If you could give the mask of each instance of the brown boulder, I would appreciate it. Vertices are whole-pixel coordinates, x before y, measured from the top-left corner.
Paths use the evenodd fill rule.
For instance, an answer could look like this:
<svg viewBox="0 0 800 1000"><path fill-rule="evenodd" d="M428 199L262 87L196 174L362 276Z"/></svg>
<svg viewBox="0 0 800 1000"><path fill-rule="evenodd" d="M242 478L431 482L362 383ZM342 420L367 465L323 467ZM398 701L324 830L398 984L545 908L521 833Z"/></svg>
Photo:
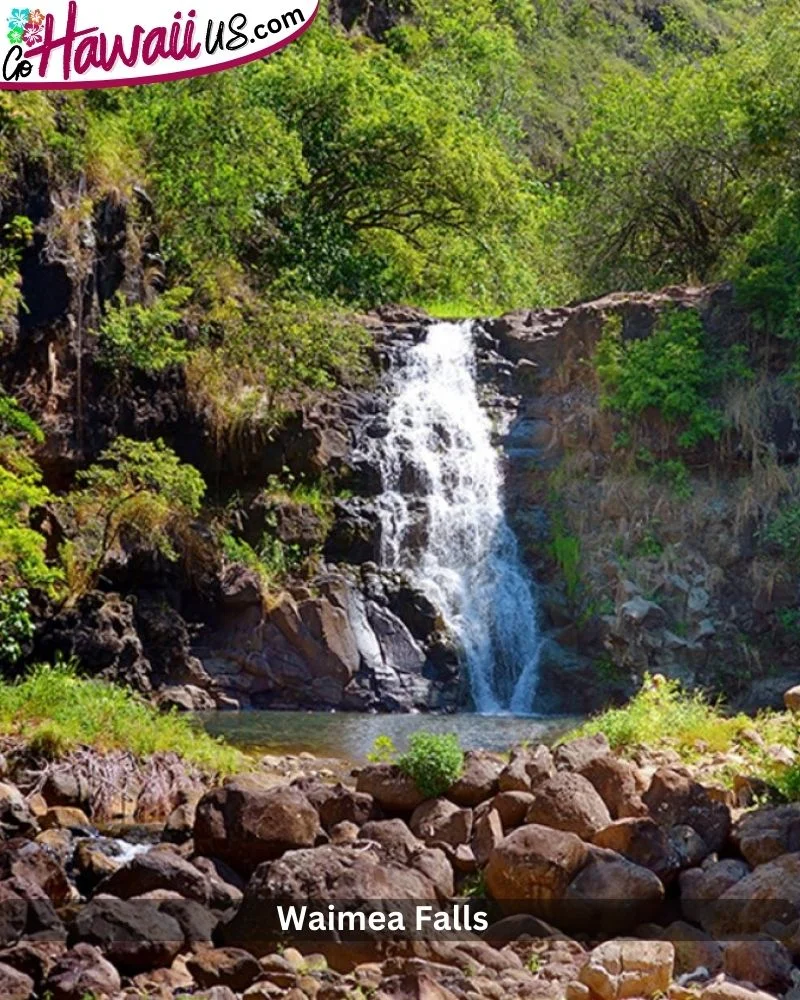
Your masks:
<svg viewBox="0 0 800 1000"><path fill-rule="evenodd" d="M533 791L533 800L526 817L526 823L533 823L576 834L583 839L589 840L597 832L610 824L611 820L607 807L591 783L581 775L563 771L556 774L537 785Z"/></svg>
<svg viewBox="0 0 800 1000"><path fill-rule="evenodd" d="M605 933L620 933L653 918L664 898L664 888L659 878L651 870L632 863L614 852L594 847L590 849L589 861L577 874L566 889L563 899L563 921L570 926L589 930L601 926Z"/></svg>
<svg viewBox="0 0 800 1000"><path fill-rule="evenodd" d="M348 822L360 826L375 816L375 808L372 796L367 793L356 791L340 783L332 787L322 786L327 790L316 800L308 796L317 809L321 824L326 831L330 831L333 827L343 822Z"/></svg>
<svg viewBox="0 0 800 1000"><path fill-rule="evenodd" d="M245 990L260 977L262 970L258 961L249 952L235 948L205 948L197 951L186 960L186 969L201 990L216 986L225 986L236 992L241 992Z"/></svg>
<svg viewBox="0 0 800 1000"><path fill-rule="evenodd" d="M787 690L784 694L784 704L788 712L800 713L800 685L797 685Z"/></svg>
<svg viewBox="0 0 800 1000"><path fill-rule="evenodd" d="M38 831L38 825L27 803L19 790L15 786L8 783L0 783L0 834L7 838L22 837L33 837Z"/></svg>
<svg viewBox="0 0 800 1000"><path fill-rule="evenodd" d="M723 937L727 934L757 934L767 922L776 921L786 924L800 916L800 853L785 855L758 867L721 894L708 910L704 910L702 916L703 926L717 937Z"/></svg>
<svg viewBox="0 0 800 1000"><path fill-rule="evenodd" d="M497 794L492 801L492 806L499 814L505 832L524 824L527 812L534 799L530 792L515 790L517 791L502 791Z"/></svg>
<svg viewBox="0 0 800 1000"><path fill-rule="evenodd" d="M461 807L473 807L490 798L498 791L499 776L504 764L495 755L482 751L471 750L464 753L464 765L461 777L447 792L447 798Z"/></svg>
<svg viewBox="0 0 800 1000"><path fill-rule="evenodd" d="M119 974L112 964L106 960L97 948L85 943L80 943L58 959L45 980L44 994L54 1000L84 1000L88 996L101 1000L107 1000L120 992L121 986Z"/></svg>
<svg viewBox="0 0 800 1000"><path fill-rule="evenodd" d="M724 955L724 973L737 980L750 983L756 986L780 994L784 993L791 986L793 965L791 956L786 948L780 942L770 939L746 939L727 942Z"/></svg>
<svg viewBox="0 0 800 1000"><path fill-rule="evenodd" d="M194 829L194 845L197 853L221 859L240 872L249 873L265 860L272 860L288 850L313 846L320 832L318 813L299 790L287 786L265 787L240 777L203 795L197 807Z"/></svg>
<svg viewBox="0 0 800 1000"><path fill-rule="evenodd" d="M90 832L91 824L83 810L74 807L56 806L49 807L39 821L40 826L42 830L59 829L68 830L85 835Z"/></svg>
<svg viewBox="0 0 800 1000"><path fill-rule="evenodd" d="M487 887L492 897L498 901L505 912L530 912L546 916L550 905L562 897L569 884L588 859L588 848L576 835L535 824L519 827L507 835L493 851L484 873Z"/></svg>
<svg viewBox="0 0 800 1000"><path fill-rule="evenodd" d="M503 827L499 814L496 809L492 809L477 819L473 826L471 846L477 863L481 868L486 864L493 851L503 839L504 835Z"/></svg>
<svg viewBox="0 0 800 1000"><path fill-rule="evenodd" d="M646 816L648 812L639 792L634 766L629 761L608 754L592 757L579 773L589 780L605 803L613 819Z"/></svg>
<svg viewBox="0 0 800 1000"><path fill-rule="evenodd" d="M739 881L746 877L750 872L750 867L741 859L725 859L702 868L691 868L681 873L679 879L682 912L687 919L699 923L703 923L703 915L711 909L711 904Z"/></svg>
<svg viewBox="0 0 800 1000"><path fill-rule="evenodd" d="M396 765L386 764L374 764L362 768L358 775L356 785L357 791L369 794L383 808L391 813L410 814L424 801L424 797L417 787L412 778L402 772Z"/></svg>
<svg viewBox="0 0 800 1000"><path fill-rule="evenodd" d="M693 925L682 921L675 921L663 931L663 938L673 943L675 950L675 974L680 975L693 972L700 967L706 968L711 976L722 970L724 957L723 948L712 937Z"/></svg>
<svg viewBox="0 0 800 1000"><path fill-rule="evenodd" d="M700 995L700 1000L775 1000L772 995L743 984L731 981L723 977L719 977L706 986Z"/></svg>
<svg viewBox="0 0 800 1000"><path fill-rule="evenodd" d="M429 844L439 841L455 846L469 843L473 824L472 809L461 809L447 798L438 798L425 801L416 808L409 822L410 829L418 838Z"/></svg>
<svg viewBox="0 0 800 1000"><path fill-rule="evenodd" d="M16 838L7 842L0 847L0 879L14 879L16 892L21 887L32 885L36 887L50 899L55 906L60 906L71 899L72 891L63 866L47 848L38 843L20 838Z"/></svg>
<svg viewBox="0 0 800 1000"><path fill-rule="evenodd" d="M222 929L226 945L243 948L257 956L269 954L282 934L277 918L275 903L293 901L321 904L340 902L369 901L373 909L382 906L387 912L396 909L400 900L435 900L438 892L432 880L416 869L391 861L380 848L370 849L325 845L315 849L291 851L278 860L265 863L258 867L248 882L241 906L231 922ZM334 968L348 970L360 962L374 960L379 942L372 940L337 941L336 932L308 931L308 941L302 937L302 932L294 931L293 942L302 952L304 943L323 953ZM442 852L428 851L430 855Z"/></svg>
<svg viewBox="0 0 800 1000"><path fill-rule="evenodd" d="M557 769L580 773L598 758L610 755L610 747L605 734L599 733L589 736L581 737L559 745L553 750L553 761Z"/></svg>
<svg viewBox="0 0 800 1000"><path fill-rule="evenodd" d="M599 847L612 850L631 861L652 871L665 883L671 880L679 870L679 857L671 840L664 829L649 818L628 818L620 819L599 831L592 837L592 842Z"/></svg>
<svg viewBox="0 0 800 1000"><path fill-rule="evenodd" d="M33 996L34 988L34 982L29 976L6 964L0 963L0 996L5 1000L28 1000Z"/></svg>
<svg viewBox="0 0 800 1000"><path fill-rule="evenodd" d="M173 891L183 898L208 904L210 896L208 880L195 866L168 847L157 847L144 853L136 855L102 881L95 891L123 899L128 899L158 890Z"/></svg>
<svg viewBox="0 0 800 1000"><path fill-rule="evenodd" d="M554 773L554 767L552 754L549 748L542 744L532 749L519 747L512 750L508 764L503 768L498 778L498 790L503 791L521 791L530 792L535 785L549 777Z"/></svg>
<svg viewBox="0 0 800 1000"><path fill-rule="evenodd" d="M667 768L660 768L654 775L643 799L653 818L662 825L669 827L684 825L692 827L703 839L711 852L718 851L724 846L731 829L731 814L727 805L714 799L710 793L700 784L681 772Z"/></svg>
<svg viewBox="0 0 800 1000"><path fill-rule="evenodd" d="M622 998L647 997L665 993L672 981L674 961L674 949L671 943L663 941L613 940L602 943L590 953L579 973L579 981L588 988L592 996L605 1000L622 1000Z"/></svg>
<svg viewBox="0 0 800 1000"><path fill-rule="evenodd" d="M744 815L736 824L732 832L732 838L741 853L752 866L764 864L784 854L800 851L800 802L767 809L759 809Z"/></svg>

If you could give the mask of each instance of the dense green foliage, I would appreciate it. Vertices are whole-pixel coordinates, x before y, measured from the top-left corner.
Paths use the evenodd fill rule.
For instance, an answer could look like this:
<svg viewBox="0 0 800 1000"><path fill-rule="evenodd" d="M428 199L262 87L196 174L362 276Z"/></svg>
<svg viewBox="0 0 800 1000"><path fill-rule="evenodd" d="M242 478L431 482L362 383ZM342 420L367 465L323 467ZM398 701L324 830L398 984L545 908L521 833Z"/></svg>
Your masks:
<svg viewBox="0 0 800 1000"><path fill-rule="evenodd" d="M70 596L77 596L95 585L106 558L123 536L132 542L141 541L170 559L177 558L173 543L173 531L180 521L198 514L205 487L202 477L193 467L180 462L175 453L161 442L141 442L119 437L103 454L97 463L77 475L78 486L59 502L74 524L73 537L62 546L62 557L67 573L67 582Z"/></svg>
<svg viewBox="0 0 800 1000"><path fill-rule="evenodd" d="M426 798L433 798L443 794L458 780L463 770L463 753L456 734L437 734L418 730L409 737L409 745L407 751L398 758L398 765L402 771L413 779L419 790Z"/></svg>
<svg viewBox="0 0 800 1000"><path fill-rule="evenodd" d="M100 680L81 678L71 666L37 666L25 678L13 683L0 682L0 734L23 738L51 753L64 753L81 744L93 746L100 750L126 749L140 756L165 751L177 752L188 762L193 763L210 772L225 774L245 769L246 761L238 751L219 742L194 726L187 716L174 713L163 714L132 692Z"/></svg>
<svg viewBox="0 0 800 1000"><path fill-rule="evenodd" d="M707 437L717 438L723 429L722 413L709 401L730 368L733 359L729 351L724 359L714 359L707 348L701 320L694 310L672 310L663 313L652 334L647 338L623 342L618 317L607 320L595 354L595 366L604 394L601 400L605 406L617 411L629 422L650 411L657 412L667 423L679 426L678 445L691 447ZM740 364L739 375L747 375L746 368Z"/></svg>

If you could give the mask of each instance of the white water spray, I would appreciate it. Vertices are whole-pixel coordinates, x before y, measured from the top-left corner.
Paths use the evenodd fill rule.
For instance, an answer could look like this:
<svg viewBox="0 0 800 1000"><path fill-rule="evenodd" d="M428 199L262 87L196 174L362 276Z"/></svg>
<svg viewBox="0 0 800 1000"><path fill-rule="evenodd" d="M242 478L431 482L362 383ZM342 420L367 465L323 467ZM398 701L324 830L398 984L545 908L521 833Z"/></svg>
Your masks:
<svg viewBox="0 0 800 1000"><path fill-rule="evenodd" d="M532 583L520 559L517 542L504 513L502 474L498 456L491 442L491 424L478 399L471 323L437 323L429 328L426 339L409 350L405 365L395 373L395 397L388 416L389 428L382 453L383 494L380 501L383 533L382 558L384 565L403 570L439 608L463 647L477 711L530 713L535 693L540 642Z"/></svg>

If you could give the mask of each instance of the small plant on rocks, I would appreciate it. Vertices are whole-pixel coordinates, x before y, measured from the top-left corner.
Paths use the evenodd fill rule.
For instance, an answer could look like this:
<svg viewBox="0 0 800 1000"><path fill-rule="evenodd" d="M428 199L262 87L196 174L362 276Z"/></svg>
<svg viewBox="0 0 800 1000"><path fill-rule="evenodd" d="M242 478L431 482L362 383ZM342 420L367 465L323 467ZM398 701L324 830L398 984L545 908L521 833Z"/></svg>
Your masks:
<svg viewBox="0 0 800 1000"><path fill-rule="evenodd" d="M463 770L463 753L456 734L436 734L422 731L412 734L409 740L409 749L398 759L398 764L402 771L414 780L421 793L428 798L433 798L442 794L460 777Z"/></svg>

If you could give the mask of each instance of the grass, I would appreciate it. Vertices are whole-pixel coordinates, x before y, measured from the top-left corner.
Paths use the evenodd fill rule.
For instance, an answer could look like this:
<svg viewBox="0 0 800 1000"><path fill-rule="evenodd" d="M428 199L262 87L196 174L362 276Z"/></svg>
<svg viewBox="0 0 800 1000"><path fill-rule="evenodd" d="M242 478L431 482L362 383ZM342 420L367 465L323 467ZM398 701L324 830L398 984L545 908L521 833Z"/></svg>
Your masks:
<svg viewBox="0 0 800 1000"><path fill-rule="evenodd" d="M756 775L771 783L785 798L800 799L800 768L796 765L790 768L776 764L767 751L771 745L784 745L796 750L800 739L800 720L789 713L763 712L754 717L741 714L727 714L721 705L711 702L699 691L687 692L675 681L646 676L641 690L623 707L609 709L590 719L565 738L604 733L613 749L623 752L641 747L674 749L686 763L702 763L704 755L735 753L736 759L728 773L724 767L718 772L721 781L730 778L736 771ZM761 741L752 740L752 733L757 733Z"/></svg>
<svg viewBox="0 0 800 1000"><path fill-rule="evenodd" d="M162 713L130 690L101 680L80 677L73 665L36 666L29 675L13 683L0 681L0 734L20 738L44 756L58 757L81 745L88 745L99 751L128 750L138 756L171 751L206 772L223 775L247 769L247 759L241 752L198 729L188 717L176 712Z"/></svg>

